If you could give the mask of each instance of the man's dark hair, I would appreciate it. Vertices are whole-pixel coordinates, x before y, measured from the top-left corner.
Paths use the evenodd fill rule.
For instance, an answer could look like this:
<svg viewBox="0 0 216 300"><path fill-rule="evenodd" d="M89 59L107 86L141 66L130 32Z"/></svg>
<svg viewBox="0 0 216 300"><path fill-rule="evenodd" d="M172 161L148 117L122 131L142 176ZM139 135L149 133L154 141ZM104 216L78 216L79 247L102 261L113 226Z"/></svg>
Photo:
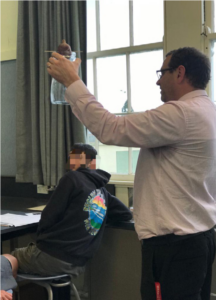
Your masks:
<svg viewBox="0 0 216 300"><path fill-rule="evenodd" d="M205 89L210 79L211 68L210 63L210 62L207 56L202 53L198 50L192 47L183 47L185 48L180 48L176 50L173 50L166 54L166 57L171 55L171 58L169 62L169 67L174 69L170 71L173 72L178 66L182 65L184 66L186 71L185 74L190 83L194 88L201 89Z"/></svg>
<svg viewBox="0 0 216 300"><path fill-rule="evenodd" d="M86 154L86 158L92 160L96 158L97 152L95 148L88 144L79 143L75 143L77 144L74 144L71 150L70 155L71 153L74 154L80 154L84 152Z"/></svg>

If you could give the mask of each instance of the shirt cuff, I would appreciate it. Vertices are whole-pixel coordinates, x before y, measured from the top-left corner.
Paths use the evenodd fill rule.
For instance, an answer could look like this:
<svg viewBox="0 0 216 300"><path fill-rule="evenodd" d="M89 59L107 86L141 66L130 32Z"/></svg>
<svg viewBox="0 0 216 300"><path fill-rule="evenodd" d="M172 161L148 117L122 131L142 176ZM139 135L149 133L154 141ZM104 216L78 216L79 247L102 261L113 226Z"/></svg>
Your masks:
<svg viewBox="0 0 216 300"><path fill-rule="evenodd" d="M75 104L79 97L87 94L91 94L82 80L77 80L68 87L65 93L65 98L68 103L72 106L75 105Z"/></svg>

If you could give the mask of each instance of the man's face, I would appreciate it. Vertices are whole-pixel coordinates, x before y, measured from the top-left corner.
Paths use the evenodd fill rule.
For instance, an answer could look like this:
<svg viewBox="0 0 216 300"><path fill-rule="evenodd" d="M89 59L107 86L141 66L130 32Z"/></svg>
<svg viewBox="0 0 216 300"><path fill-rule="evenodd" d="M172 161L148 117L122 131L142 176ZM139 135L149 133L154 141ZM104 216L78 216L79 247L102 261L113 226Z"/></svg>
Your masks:
<svg viewBox="0 0 216 300"><path fill-rule="evenodd" d="M161 99L164 103L165 102L172 100L176 100L175 97L175 87L174 72L171 73L168 69L167 71L165 71L161 78L155 83L160 86L161 92ZM169 62L171 58L171 55L169 55L164 61L163 66L162 64L161 70L169 68Z"/></svg>
<svg viewBox="0 0 216 300"><path fill-rule="evenodd" d="M88 167L90 163L90 159L86 159L86 155L83 151L81 154L76 154L70 153L70 169L75 171L76 170L80 167Z"/></svg>

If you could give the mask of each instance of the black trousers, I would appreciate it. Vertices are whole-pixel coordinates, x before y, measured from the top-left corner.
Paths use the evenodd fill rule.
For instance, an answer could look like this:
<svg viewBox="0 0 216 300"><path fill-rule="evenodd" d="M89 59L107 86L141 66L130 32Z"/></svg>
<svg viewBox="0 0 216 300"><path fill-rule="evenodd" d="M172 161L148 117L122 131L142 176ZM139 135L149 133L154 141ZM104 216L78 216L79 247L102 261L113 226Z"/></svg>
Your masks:
<svg viewBox="0 0 216 300"><path fill-rule="evenodd" d="M214 260L216 247L214 228L210 230L202 233L183 236L176 236L172 234L143 240L142 247L142 269L141 290L142 300L156 300L155 282L160 282L161 288L162 300L210 300L211 283L212 275L212 265Z"/></svg>

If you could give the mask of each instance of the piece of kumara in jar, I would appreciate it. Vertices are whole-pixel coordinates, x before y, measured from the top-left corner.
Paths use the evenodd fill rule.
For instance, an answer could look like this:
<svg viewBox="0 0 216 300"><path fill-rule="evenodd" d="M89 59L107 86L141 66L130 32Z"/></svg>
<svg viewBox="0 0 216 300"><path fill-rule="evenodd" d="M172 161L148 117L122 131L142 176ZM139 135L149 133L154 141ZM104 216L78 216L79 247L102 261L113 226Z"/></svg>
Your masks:
<svg viewBox="0 0 216 300"><path fill-rule="evenodd" d="M66 58L70 58L72 53L72 52L71 48L69 44L67 44L65 39L64 38L59 46L58 45L57 52L60 54L66 57Z"/></svg>

